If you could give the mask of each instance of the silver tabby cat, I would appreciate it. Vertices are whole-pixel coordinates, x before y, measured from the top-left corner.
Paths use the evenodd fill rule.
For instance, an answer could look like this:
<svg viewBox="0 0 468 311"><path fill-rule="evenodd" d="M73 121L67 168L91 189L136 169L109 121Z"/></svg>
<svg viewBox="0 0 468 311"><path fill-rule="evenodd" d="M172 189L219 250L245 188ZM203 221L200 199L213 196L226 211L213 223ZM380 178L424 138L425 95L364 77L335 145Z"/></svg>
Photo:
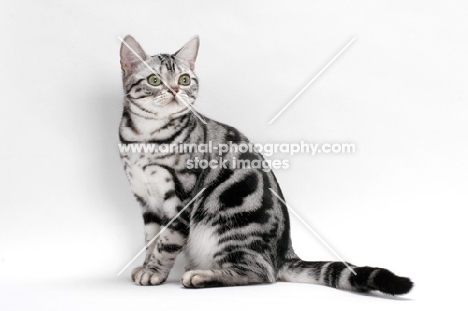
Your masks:
<svg viewBox="0 0 468 311"><path fill-rule="evenodd" d="M132 271L132 279L139 285L156 285L165 282L179 252L184 251L188 260L188 268L182 278L183 286L190 288L243 285L281 281L313 283L344 289L364 292L375 290L392 295L407 294L413 286L409 278L397 276L388 270L379 268L351 266L357 274L353 274L342 262L314 262L301 260L293 250L290 235L290 224L287 209L278 198L273 195L270 188L282 197L281 191L273 172L255 168L233 168L231 159L263 160L263 156L255 152L239 153L232 149L222 154L222 159L228 159L226 167L206 168L187 168L187 161L196 159L219 160L218 150L211 152L154 152L148 153L122 152L121 156L132 191L141 206L145 226L146 242L151 241L165 226L169 225L147 249L144 264ZM127 36L120 49L121 64L125 96L123 114L119 130L121 144L148 143L158 146L174 143L205 144L211 141L212 145L249 143L248 139L234 128L204 117L206 124L193 113L191 107L197 99L199 82L194 70L199 47L199 37L194 37L174 54L160 54L149 57L132 36ZM203 189L203 193L185 210L182 209ZM183 210L182 214L171 223L172 218Z"/></svg>

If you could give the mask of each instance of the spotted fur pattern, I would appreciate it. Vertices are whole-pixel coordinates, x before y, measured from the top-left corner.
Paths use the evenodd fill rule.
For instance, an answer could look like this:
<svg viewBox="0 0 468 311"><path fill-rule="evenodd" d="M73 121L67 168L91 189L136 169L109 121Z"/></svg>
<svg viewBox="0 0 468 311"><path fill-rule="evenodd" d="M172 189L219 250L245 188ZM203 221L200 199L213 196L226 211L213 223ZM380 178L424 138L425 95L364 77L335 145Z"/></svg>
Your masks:
<svg viewBox="0 0 468 311"><path fill-rule="evenodd" d="M187 160L202 159L219 160L218 152L214 147L212 153L183 152L147 153L122 153L121 157L133 194L141 205L147 242L153 239L170 221L201 189L205 188L203 194L191 205L147 248L146 257L143 265L133 270L132 279L139 285L156 285L165 281L179 252L185 251L188 261L188 268L181 280L185 287L229 286L283 281L315 283L348 290L363 291L377 290L390 294L405 294L411 289L412 283L408 278L398 277L386 269L352 266L358 275L354 275L342 262L309 262L301 260L294 252L291 244L289 216L286 207L270 192L270 188L283 197L273 172L254 168L235 169L232 165L232 159L264 160L261 155L254 152L246 153L226 152L220 156L228 161L226 167L199 169L187 169ZM122 143L152 143L158 145L173 143L207 144L248 143L248 139L234 128L204 117L206 125L192 113L186 104L193 105L198 94L198 79L193 70L200 40L195 36L177 53L147 56L139 44L131 37L127 35L121 48L121 61L125 94L123 115L120 127L120 139ZM165 81L158 86L151 85L146 79L155 72ZM191 77L189 85L179 85L178 80L183 73Z"/></svg>

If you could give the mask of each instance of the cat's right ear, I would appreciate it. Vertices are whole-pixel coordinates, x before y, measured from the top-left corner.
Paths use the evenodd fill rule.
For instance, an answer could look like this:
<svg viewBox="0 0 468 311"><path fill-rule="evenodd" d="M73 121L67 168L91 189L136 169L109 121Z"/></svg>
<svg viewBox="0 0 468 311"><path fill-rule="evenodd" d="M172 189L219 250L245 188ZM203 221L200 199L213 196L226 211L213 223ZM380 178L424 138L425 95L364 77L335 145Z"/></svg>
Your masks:
<svg viewBox="0 0 468 311"><path fill-rule="evenodd" d="M136 66L141 63L141 60L147 60L147 55L136 40L132 36L128 35L123 39L120 51L120 61L122 70L127 74L131 73Z"/></svg>

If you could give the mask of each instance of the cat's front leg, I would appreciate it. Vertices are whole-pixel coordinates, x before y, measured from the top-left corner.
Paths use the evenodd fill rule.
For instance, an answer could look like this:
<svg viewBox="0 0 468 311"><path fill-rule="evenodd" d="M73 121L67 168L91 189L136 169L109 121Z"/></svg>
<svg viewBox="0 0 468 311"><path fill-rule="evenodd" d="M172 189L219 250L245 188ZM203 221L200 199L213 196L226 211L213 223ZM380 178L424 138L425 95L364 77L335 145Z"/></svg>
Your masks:
<svg viewBox="0 0 468 311"><path fill-rule="evenodd" d="M131 275L132 280L135 281L135 277L138 272L145 268L148 263L150 258L153 254L156 243L156 241L151 242L154 238L160 231L161 227L160 223L161 223L160 217L156 214L152 212L146 212L143 214L144 222L146 253L144 264L133 269Z"/></svg>
<svg viewBox="0 0 468 311"><path fill-rule="evenodd" d="M139 284L148 285L148 281L145 275L153 274L154 266L148 266L150 259L154 257L155 249L158 244L160 239L168 234L159 235L161 231L180 210L181 201L176 194L175 189L175 183L172 175L168 170L157 165L147 165L144 157L139 156L131 159L131 164L125 166L127 175L134 195L141 206L143 215L145 234L146 255L144 264L134 269L131 274L132 280ZM171 227L180 222L184 215L180 215L178 220L171 224ZM159 279L165 279L162 275ZM167 230L171 229L170 226Z"/></svg>
<svg viewBox="0 0 468 311"><path fill-rule="evenodd" d="M168 226L166 225L173 219L168 217L163 217L161 220L161 231L157 239L152 244L152 254L147 250L147 257L145 261L145 265L132 273L132 278L138 285L157 285L163 283L167 278L175 262L176 258L186 243L189 231L189 214L185 211ZM179 205L175 211L179 212L181 208Z"/></svg>

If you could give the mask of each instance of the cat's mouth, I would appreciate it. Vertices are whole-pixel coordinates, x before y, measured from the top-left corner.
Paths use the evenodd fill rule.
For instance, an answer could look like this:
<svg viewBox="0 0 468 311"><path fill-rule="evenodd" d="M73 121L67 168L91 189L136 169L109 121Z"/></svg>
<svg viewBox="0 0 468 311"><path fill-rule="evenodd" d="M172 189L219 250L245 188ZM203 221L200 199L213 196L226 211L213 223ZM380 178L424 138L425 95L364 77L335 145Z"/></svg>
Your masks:
<svg viewBox="0 0 468 311"><path fill-rule="evenodd" d="M172 99L168 99L163 101L154 101L153 104L154 106L159 108L178 107L185 107L192 106L192 104L191 104L184 99L173 97Z"/></svg>
<svg viewBox="0 0 468 311"><path fill-rule="evenodd" d="M172 100L160 101L154 101L153 104L154 106L159 107L163 107L177 105L177 103L175 99L170 99Z"/></svg>
<svg viewBox="0 0 468 311"><path fill-rule="evenodd" d="M177 96L173 99L174 105L184 106L182 107L189 107L194 105L184 96L184 97Z"/></svg>

